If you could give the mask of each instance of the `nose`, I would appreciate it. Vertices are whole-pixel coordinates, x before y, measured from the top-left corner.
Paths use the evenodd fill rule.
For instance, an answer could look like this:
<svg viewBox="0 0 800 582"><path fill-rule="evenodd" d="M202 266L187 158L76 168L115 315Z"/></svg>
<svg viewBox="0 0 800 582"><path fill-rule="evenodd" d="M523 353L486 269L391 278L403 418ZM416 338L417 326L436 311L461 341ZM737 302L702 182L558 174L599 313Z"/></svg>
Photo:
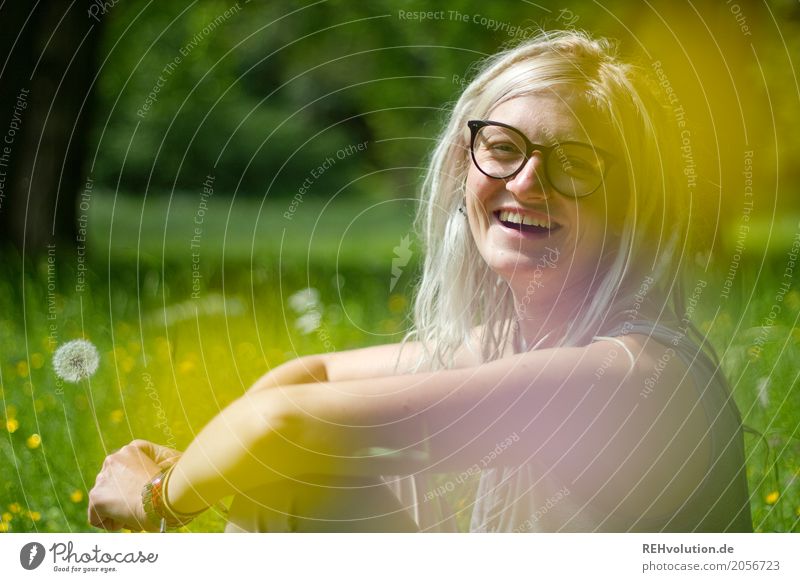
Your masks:
<svg viewBox="0 0 800 582"><path fill-rule="evenodd" d="M547 183L545 176L544 159L541 152L534 151L517 174L511 179L506 182L506 189L512 192L518 199L535 198L545 198L548 196Z"/></svg>

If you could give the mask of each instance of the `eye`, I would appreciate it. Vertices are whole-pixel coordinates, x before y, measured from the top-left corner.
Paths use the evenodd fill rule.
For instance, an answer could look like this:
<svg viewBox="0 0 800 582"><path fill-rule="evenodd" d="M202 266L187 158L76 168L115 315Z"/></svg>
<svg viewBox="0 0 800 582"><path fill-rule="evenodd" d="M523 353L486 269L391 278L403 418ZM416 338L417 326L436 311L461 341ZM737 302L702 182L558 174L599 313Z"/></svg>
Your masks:
<svg viewBox="0 0 800 582"><path fill-rule="evenodd" d="M496 155L519 155L521 152L519 147L514 143L510 141L491 140L486 142L485 145L486 149Z"/></svg>
<svg viewBox="0 0 800 582"><path fill-rule="evenodd" d="M590 161L580 157L573 156L565 158L564 162L564 170L568 172L578 173L585 172L591 172L597 170L597 164L593 163Z"/></svg>
<svg viewBox="0 0 800 582"><path fill-rule="evenodd" d="M602 162L597 153L591 148L586 146L569 144L563 147L555 149L552 153L551 163L557 164L557 169L564 173L575 177L592 176L602 172Z"/></svg>
<svg viewBox="0 0 800 582"><path fill-rule="evenodd" d="M476 145L485 155L498 160L515 160L524 154L525 148L524 141L512 131L506 128L498 126L490 125L482 128L476 137Z"/></svg>

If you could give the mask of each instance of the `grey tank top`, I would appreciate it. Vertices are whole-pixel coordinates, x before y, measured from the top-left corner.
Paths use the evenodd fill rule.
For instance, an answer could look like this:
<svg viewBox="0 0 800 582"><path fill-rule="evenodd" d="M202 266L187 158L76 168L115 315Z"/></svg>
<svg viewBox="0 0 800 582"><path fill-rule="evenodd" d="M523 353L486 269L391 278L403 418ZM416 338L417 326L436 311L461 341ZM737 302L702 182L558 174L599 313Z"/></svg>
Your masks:
<svg viewBox="0 0 800 582"><path fill-rule="evenodd" d="M610 524L603 515L569 497L569 490L560 483L546 480L547 468L528 463L519 467L498 467L485 470L480 473L469 529L475 532L597 531L698 532L751 532L752 525L745 469L745 457L741 416L729 392L723 376L703 350L683 335L660 325L645 321L634 321L625 325L625 333L645 335L662 344L672 346L691 372L709 427L711 454L705 477L680 507L667 515L647 519L631 515L627 520ZM603 336L618 337L624 334L620 326Z"/></svg>
<svg viewBox="0 0 800 582"><path fill-rule="evenodd" d="M570 496L569 488L549 477L548 467L529 462L517 467L498 467L485 469L477 473L445 474L422 474L384 478L423 532L453 532L466 529L455 516L471 510L468 529L473 532L583 532L606 531L675 532L751 532L752 525L745 469L745 456L741 416L729 392L725 379L709 357L693 342L680 333L649 321L634 321L607 332L603 338L617 338L626 334L641 334L664 345L672 347L691 373L708 425L711 452L704 478L678 508L668 514L646 519L634 514L611 524L607 515Z"/></svg>

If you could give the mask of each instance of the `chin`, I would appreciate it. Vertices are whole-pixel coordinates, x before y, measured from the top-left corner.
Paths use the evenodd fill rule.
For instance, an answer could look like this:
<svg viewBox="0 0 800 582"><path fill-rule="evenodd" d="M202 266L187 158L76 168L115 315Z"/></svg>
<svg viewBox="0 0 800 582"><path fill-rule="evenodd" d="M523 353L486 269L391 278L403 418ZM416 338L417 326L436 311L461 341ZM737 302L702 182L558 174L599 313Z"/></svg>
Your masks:
<svg viewBox="0 0 800 582"><path fill-rule="evenodd" d="M525 260L490 264L491 269L514 290L515 295L549 295L554 292L558 293L564 282L561 276L561 271L552 263L534 260Z"/></svg>

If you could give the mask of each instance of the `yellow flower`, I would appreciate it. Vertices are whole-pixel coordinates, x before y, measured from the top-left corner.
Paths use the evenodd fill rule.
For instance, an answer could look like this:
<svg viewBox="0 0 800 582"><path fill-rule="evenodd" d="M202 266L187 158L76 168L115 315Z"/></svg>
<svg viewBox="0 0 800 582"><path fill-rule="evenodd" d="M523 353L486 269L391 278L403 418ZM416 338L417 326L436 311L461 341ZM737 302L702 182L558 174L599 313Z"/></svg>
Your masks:
<svg viewBox="0 0 800 582"><path fill-rule="evenodd" d="M28 437L26 442L27 446L31 449L35 449L39 447L41 443L41 438L39 434L35 433Z"/></svg>
<svg viewBox="0 0 800 582"><path fill-rule="evenodd" d="M169 341L164 337L160 337L155 338L156 350L157 354L162 358L169 359L171 355L171 351Z"/></svg>
<svg viewBox="0 0 800 582"><path fill-rule="evenodd" d="M785 302L792 310L797 311L800 307L800 293L796 290L792 290L787 294L785 298Z"/></svg>
<svg viewBox="0 0 800 582"><path fill-rule="evenodd" d="M399 294L392 294L389 299L389 308L391 312L396 314L402 312L406 308L407 304L407 299L405 295Z"/></svg>
<svg viewBox="0 0 800 582"><path fill-rule="evenodd" d="M6 428L9 433L14 433L19 427L19 422L14 418L9 418L6 422Z"/></svg>
<svg viewBox="0 0 800 582"><path fill-rule="evenodd" d="M28 363L24 361L19 361L16 366L17 375L23 378L28 377L29 373Z"/></svg>
<svg viewBox="0 0 800 582"><path fill-rule="evenodd" d="M81 490L75 489L70 495L70 500L74 503L80 503L83 499L83 493Z"/></svg>
<svg viewBox="0 0 800 582"><path fill-rule="evenodd" d="M13 513L18 513L21 511L21 507L18 503L14 502L14 503L9 504L8 509Z"/></svg>
<svg viewBox="0 0 800 582"><path fill-rule="evenodd" d="M4 522L0 522L0 532L3 533L8 532L9 530L8 524Z"/></svg>
<svg viewBox="0 0 800 582"><path fill-rule="evenodd" d="M778 501L779 497L780 496L778 491L773 491L766 495L765 500L767 504L773 505Z"/></svg>
<svg viewBox="0 0 800 582"><path fill-rule="evenodd" d="M124 413L123 411L119 409L114 409L110 414L110 419L113 423L117 424L121 422L124 418Z"/></svg>
<svg viewBox="0 0 800 582"><path fill-rule="evenodd" d="M183 360L179 365L179 372L183 374L187 374L191 372L195 369L195 363L190 360Z"/></svg>
<svg viewBox="0 0 800 582"><path fill-rule="evenodd" d="M45 361L43 354L37 352L32 354L30 358L31 360L31 364L32 368L37 369L41 368Z"/></svg>
<svg viewBox="0 0 800 582"><path fill-rule="evenodd" d="M2 521L4 522L8 522L12 521L13 517L11 513L7 512L4 512L2 515Z"/></svg>
<svg viewBox="0 0 800 582"><path fill-rule="evenodd" d="M37 511L30 511L29 510L28 515L32 521L39 521L41 518L41 514Z"/></svg>
<svg viewBox="0 0 800 582"><path fill-rule="evenodd" d="M123 372L128 373L134 369L135 365L135 360L131 357L124 357L120 362L120 366Z"/></svg>

